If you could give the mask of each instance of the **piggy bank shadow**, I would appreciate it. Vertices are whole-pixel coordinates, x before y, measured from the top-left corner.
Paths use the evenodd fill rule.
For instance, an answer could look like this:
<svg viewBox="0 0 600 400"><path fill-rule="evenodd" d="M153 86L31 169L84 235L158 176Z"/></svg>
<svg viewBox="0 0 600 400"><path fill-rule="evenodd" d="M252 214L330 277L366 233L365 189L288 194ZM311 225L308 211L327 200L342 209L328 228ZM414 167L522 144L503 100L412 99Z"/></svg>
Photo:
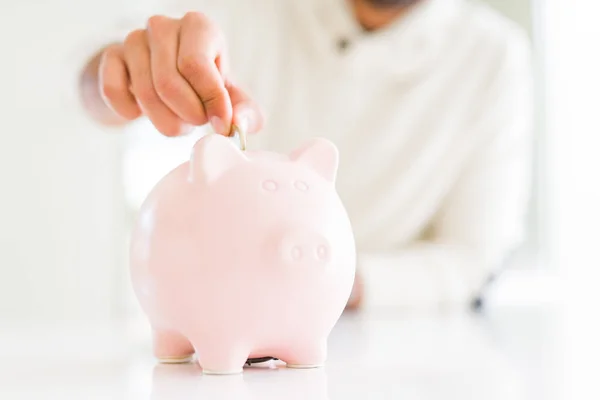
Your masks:
<svg viewBox="0 0 600 400"><path fill-rule="evenodd" d="M272 362L244 368L243 374L229 375L203 375L202 370L197 363L179 364L172 365L164 364L158 364L153 368L152 381L151 400L179 400L200 399L223 400L273 400L277 399L296 400L330 400L328 392L326 368L310 369L288 369L283 365Z"/></svg>

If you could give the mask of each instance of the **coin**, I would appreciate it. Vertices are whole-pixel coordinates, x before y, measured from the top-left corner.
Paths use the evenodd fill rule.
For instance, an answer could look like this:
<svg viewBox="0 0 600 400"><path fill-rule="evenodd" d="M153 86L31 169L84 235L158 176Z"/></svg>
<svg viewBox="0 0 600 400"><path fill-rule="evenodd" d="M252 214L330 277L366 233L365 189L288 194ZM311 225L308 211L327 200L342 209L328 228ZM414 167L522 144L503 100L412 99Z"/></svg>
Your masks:
<svg viewBox="0 0 600 400"><path fill-rule="evenodd" d="M247 146L247 135L245 131L238 126L234 124L232 124L232 136L233 136L237 135L239 139L241 151L245 151Z"/></svg>

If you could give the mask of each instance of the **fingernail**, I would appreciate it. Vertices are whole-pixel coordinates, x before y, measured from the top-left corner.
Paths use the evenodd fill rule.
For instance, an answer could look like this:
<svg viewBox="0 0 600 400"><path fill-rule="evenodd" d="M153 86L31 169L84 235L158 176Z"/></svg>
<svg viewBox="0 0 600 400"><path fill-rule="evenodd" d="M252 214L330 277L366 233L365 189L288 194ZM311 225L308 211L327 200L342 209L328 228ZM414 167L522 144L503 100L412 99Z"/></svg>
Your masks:
<svg viewBox="0 0 600 400"><path fill-rule="evenodd" d="M229 133L227 127L221 118L217 117L218 116L214 116L210 119L212 127L215 132L223 135L227 135Z"/></svg>
<svg viewBox="0 0 600 400"><path fill-rule="evenodd" d="M247 133L248 132L249 120L247 115L243 115L237 118L237 124L240 129L241 130Z"/></svg>
<svg viewBox="0 0 600 400"><path fill-rule="evenodd" d="M249 127L252 116L252 110L244 107L236 113L236 123L240 129L245 130L243 131L248 132Z"/></svg>

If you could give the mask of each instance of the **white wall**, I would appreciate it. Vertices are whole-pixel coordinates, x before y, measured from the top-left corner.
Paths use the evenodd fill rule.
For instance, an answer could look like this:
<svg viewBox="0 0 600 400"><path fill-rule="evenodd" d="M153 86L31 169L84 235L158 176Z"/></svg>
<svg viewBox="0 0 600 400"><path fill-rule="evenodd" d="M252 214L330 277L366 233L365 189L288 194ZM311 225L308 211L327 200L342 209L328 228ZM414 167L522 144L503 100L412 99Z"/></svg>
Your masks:
<svg viewBox="0 0 600 400"><path fill-rule="evenodd" d="M0 323L19 320L106 318L113 312L119 291L114 280L122 266L123 247L122 194L120 183L120 140L118 136L99 130L83 117L70 90L77 72L77 54L84 38L124 9L120 1L15 0L0 2L0 123Z"/></svg>
<svg viewBox="0 0 600 400"><path fill-rule="evenodd" d="M533 29L532 16L533 16L532 9L532 0L478 0L491 6L515 21L529 32L531 33Z"/></svg>
<svg viewBox="0 0 600 400"><path fill-rule="evenodd" d="M600 356L600 319L597 314L600 301L600 257L598 232L600 225L600 159L598 155L600 147L600 129L598 93L600 93L600 53L597 48L600 37L600 26L597 21L600 10L600 3L596 0L583 0L578 2L576 7L570 2L548 2L537 0L545 6L545 32L547 36L546 61L548 69L548 113L552 180L551 193L555 199L552 212L556 215L557 223L552 235L555 258L562 276L565 297L564 366L567 398L583 398L588 396L591 388L597 389L597 360Z"/></svg>

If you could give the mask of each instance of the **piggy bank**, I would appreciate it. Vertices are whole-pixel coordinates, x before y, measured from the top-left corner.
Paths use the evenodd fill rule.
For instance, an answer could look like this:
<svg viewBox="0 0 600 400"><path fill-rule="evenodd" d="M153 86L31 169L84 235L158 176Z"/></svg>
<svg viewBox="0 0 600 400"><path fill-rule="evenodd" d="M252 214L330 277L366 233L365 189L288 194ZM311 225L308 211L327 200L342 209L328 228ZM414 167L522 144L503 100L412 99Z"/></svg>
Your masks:
<svg viewBox="0 0 600 400"><path fill-rule="evenodd" d="M328 336L344 310L353 286L356 260L354 236L349 218L335 187L339 151L329 140L316 138L288 154L256 150L243 152L228 138L214 133L203 137L194 145L190 159L172 170L151 191L141 207L131 236L130 261L133 289L153 331L154 354L161 362L188 362L195 356L204 373L225 374L241 372L248 359L275 358L285 362L288 367L305 368L322 366L326 360Z"/></svg>

